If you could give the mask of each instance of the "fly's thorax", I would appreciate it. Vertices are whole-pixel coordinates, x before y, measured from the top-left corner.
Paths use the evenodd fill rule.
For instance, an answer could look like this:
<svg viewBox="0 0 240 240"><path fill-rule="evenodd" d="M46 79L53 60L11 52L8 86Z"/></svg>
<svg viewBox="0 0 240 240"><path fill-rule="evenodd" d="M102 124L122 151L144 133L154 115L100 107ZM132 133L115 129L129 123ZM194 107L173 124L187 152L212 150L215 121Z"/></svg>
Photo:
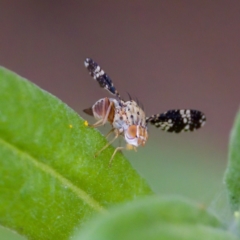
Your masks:
<svg viewBox="0 0 240 240"><path fill-rule="evenodd" d="M128 128L129 126L129 121L128 123L126 112L124 107L120 106L115 108L115 114L114 119L112 124L113 126L113 128L117 129L121 132L122 132Z"/></svg>
<svg viewBox="0 0 240 240"><path fill-rule="evenodd" d="M126 102L125 103L125 109L127 117L130 126L131 125L139 125L145 127L146 125L146 118L145 113L138 105L135 101L131 100Z"/></svg>
<svg viewBox="0 0 240 240"><path fill-rule="evenodd" d="M121 101L119 106L115 109L115 115L113 125L114 128L121 129L124 131L125 131L132 125L138 125L144 127L146 127L146 119L144 111L139 107L135 101L132 100L124 102L125 101Z"/></svg>
<svg viewBox="0 0 240 240"><path fill-rule="evenodd" d="M92 107L93 116L97 119L103 119L106 117L109 122L112 123L115 115L115 110L116 106L118 106L117 100L112 98L106 98L108 97L104 98L103 98L97 101Z"/></svg>
<svg viewBox="0 0 240 240"><path fill-rule="evenodd" d="M126 131L125 129L124 136L127 143L137 147L140 146L144 146L148 138L148 134L147 129L146 127L143 127L139 125L130 125Z"/></svg>

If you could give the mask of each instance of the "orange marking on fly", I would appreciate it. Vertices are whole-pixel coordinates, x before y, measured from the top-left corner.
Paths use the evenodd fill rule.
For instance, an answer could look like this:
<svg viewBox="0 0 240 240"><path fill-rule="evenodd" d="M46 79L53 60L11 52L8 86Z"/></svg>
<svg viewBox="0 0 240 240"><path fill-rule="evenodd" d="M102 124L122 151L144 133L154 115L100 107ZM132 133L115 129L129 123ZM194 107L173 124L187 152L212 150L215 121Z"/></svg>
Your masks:
<svg viewBox="0 0 240 240"><path fill-rule="evenodd" d="M124 149L132 150L136 150L138 146L144 146L148 138L148 123L156 126L156 127L169 132L173 132L177 133L185 131L192 131L201 127L206 123L206 117L202 112L195 110L188 109L170 110L161 114L156 114L149 117L146 117L145 113L142 107L139 106L138 102L131 99L128 101L123 100L113 84L111 79L101 68L98 64L88 57L84 63L90 74L99 84L103 88L115 96L116 98L110 98L106 97L98 100L93 106L87 109L83 110L86 114L93 116L98 121L90 126L87 121L84 122L85 126L98 127L103 125L108 122L111 124L112 128L107 135L107 138L111 133L115 134L114 138L95 155L96 156L99 154L120 136L124 138L126 142L126 147L117 147L114 152L110 160L110 165L117 151Z"/></svg>

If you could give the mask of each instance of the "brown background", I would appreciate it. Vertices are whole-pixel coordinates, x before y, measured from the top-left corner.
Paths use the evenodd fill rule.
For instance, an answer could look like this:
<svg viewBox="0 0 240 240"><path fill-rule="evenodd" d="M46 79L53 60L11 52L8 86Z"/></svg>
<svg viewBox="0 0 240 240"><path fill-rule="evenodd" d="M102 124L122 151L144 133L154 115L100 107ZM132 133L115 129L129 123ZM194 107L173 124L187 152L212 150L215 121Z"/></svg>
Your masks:
<svg viewBox="0 0 240 240"><path fill-rule="evenodd" d="M179 135L164 133L154 128L150 127L150 138L145 148L139 149L139 153L129 152L125 153L131 162L158 194L175 193L189 196L203 202L211 201L216 193L222 195L221 184L227 160L227 147L230 130L239 105L240 74L239 70L240 50L240 1L156 1L41 1L0 1L0 64L20 74L61 99L83 116L81 110L88 107L101 97L109 96L107 92L102 90L89 76L82 63L87 56L95 59L112 78L117 88L123 96L127 96L126 92L139 99L144 105L148 115L176 108L195 108L205 112L208 121L206 127L195 133Z"/></svg>

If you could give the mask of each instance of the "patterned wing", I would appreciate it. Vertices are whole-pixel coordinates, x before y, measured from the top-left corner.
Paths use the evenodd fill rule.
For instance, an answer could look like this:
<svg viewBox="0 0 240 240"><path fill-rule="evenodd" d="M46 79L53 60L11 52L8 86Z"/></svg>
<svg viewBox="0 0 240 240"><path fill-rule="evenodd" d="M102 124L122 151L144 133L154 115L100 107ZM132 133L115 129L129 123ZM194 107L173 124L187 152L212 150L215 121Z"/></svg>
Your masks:
<svg viewBox="0 0 240 240"><path fill-rule="evenodd" d="M120 94L118 92L115 88L111 79L101 68L98 64L91 59L90 58L86 58L84 62L85 67L88 69L90 75L99 83L100 87L104 88L110 92L112 94L113 94L118 97L119 100L121 100Z"/></svg>
<svg viewBox="0 0 240 240"><path fill-rule="evenodd" d="M196 110L191 110L187 109L185 110L170 110L164 113L160 114L153 115L150 117L146 117L146 122L155 125L156 127L169 132L173 132L178 133L184 131L192 131L201 127L205 124L206 120L206 119L205 115L201 112Z"/></svg>

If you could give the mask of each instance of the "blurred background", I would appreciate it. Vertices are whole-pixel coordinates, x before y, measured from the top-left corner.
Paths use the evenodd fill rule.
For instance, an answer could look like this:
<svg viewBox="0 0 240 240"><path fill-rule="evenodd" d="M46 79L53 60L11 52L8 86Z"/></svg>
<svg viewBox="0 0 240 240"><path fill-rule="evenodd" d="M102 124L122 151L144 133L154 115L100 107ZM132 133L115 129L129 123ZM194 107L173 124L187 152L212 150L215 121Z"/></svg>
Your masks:
<svg viewBox="0 0 240 240"><path fill-rule="evenodd" d="M83 64L85 57L91 57L106 71L123 97L127 98L127 91L142 102L148 115L176 108L191 108L203 111L207 117L207 123L204 128L193 133L172 134L150 127L150 137L145 148L139 148L138 152L124 152L133 166L159 195L168 194L176 194L188 197L206 205L213 204L224 194L223 176L226 167L229 135L239 104L240 74L239 70L240 54L240 1L209 1L205 0L193 1L175 0L163 1L72 1L35 1L31 0L7 1L2 0L0 4L0 64L28 79L59 98L89 121L95 121L82 113L82 109L89 107L98 99L110 95L102 89L89 76ZM105 132L106 126L99 130Z"/></svg>

